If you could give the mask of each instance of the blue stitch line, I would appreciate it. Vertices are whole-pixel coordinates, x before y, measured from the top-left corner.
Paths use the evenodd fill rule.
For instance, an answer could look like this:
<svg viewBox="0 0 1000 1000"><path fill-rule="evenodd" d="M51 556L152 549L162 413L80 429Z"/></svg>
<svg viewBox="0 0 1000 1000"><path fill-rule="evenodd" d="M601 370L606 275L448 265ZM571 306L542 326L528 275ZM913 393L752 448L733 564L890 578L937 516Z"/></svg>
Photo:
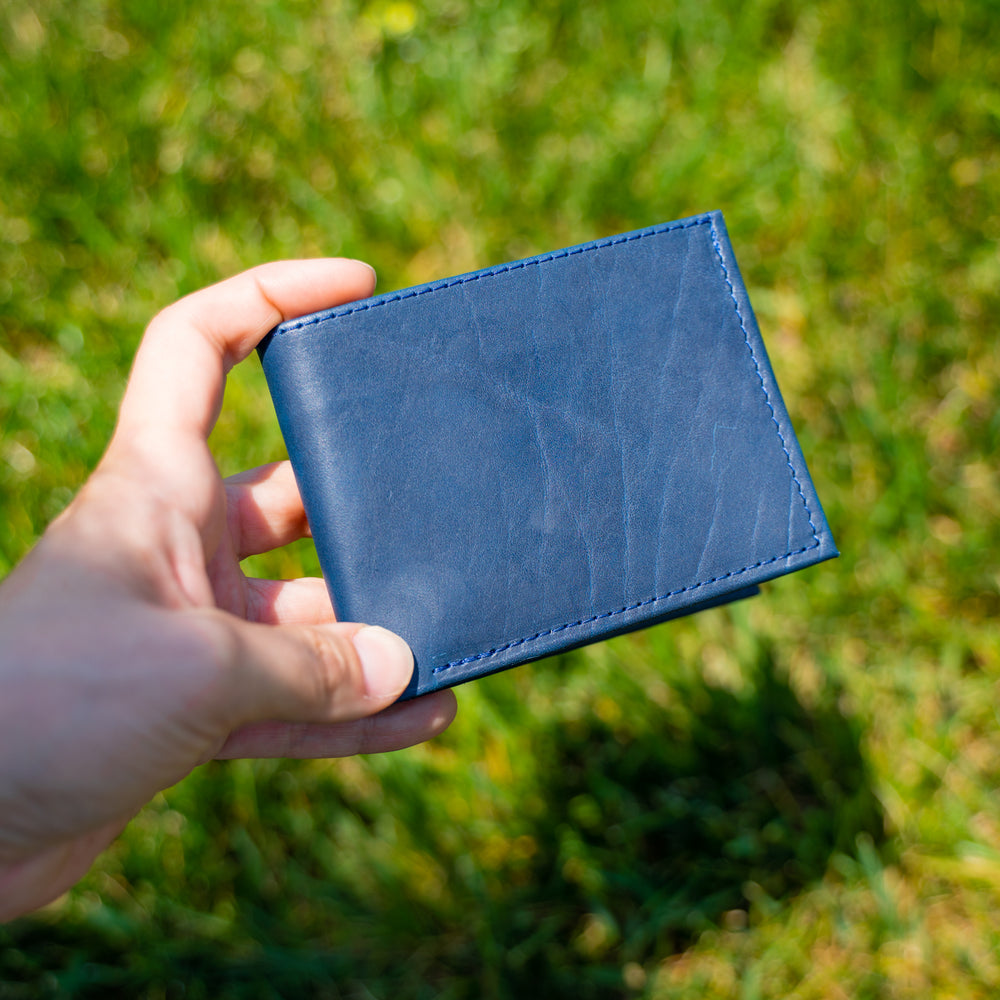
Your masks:
<svg viewBox="0 0 1000 1000"><path fill-rule="evenodd" d="M715 226L711 225L711 238L719 260L722 273L729 290L744 339L752 359L756 373L764 393L765 401L776 429L778 437L794 482L805 510L814 540L818 543L817 528L813 521L812 514L805 496L775 414L760 367L741 313L735 291L726 266Z"/></svg>
<svg viewBox="0 0 1000 1000"><path fill-rule="evenodd" d="M798 555L819 547L821 541L817 539L810 545L720 575L661 595L642 600L622 608L593 615L574 622L562 624L527 637L517 639L487 651L447 663L434 668L431 673L435 674L452 667L464 665L493 656L510 649L571 628L580 627L602 619L617 616L662 601L716 582L738 576L744 573L792 556Z"/></svg>
<svg viewBox="0 0 1000 1000"><path fill-rule="evenodd" d="M614 237L573 248L559 250L530 259L513 262L418 288L405 290L350 307L307 317L295 322L282 324L273 331L273 335L278 336L332 319L375 308L395 302L513 271L531 265L539 265L560 258L597 250L649 237L702 225L711 225L711 218L698 217L680 224L668 224L628 235Z"/></svg>

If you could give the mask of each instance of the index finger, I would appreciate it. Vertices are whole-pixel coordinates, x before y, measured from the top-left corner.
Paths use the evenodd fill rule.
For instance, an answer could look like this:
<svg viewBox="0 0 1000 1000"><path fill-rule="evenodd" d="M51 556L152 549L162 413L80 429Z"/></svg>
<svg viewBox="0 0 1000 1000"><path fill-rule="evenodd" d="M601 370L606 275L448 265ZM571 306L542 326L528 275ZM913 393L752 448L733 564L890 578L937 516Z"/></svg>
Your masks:
<svg viewBox="0 0 1000 1000"><path fill-rule="evenodd" d="M206 439L217 418L227 372L248 355L271 328L286 319L348 302L372 294L375 282L375 272L365 263L343 257L267 263L187 296L162 311L150 323L137 353L121 407L117 432L131 438L150 427L159 434L171 427Z"/></svg>

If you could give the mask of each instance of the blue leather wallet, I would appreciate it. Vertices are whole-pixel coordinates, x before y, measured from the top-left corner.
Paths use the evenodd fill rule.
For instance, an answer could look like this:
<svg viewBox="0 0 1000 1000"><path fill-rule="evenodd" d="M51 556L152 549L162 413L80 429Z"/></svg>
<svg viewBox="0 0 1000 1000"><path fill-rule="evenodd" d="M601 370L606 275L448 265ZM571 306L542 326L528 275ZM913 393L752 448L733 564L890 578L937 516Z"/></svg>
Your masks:
<svg viewBox="0 0 1000 1000"><path fill-rule="evenodd" d="M720 213L713 212L378 296L280 324L260 345L261 359L338 619L383 625L404 637L415 652L416 671L404 697L411 697L752 593L760 583L837 554L767 357Z"/></svg>

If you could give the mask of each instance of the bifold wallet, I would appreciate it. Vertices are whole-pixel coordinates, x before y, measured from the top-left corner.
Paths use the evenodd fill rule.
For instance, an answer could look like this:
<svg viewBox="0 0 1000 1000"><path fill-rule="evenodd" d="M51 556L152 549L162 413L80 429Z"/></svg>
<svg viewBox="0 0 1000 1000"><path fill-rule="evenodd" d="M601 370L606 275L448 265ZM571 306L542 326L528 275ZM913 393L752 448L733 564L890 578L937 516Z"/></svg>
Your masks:
<svg viewBox="0 0 1000 1000"><path fill-rule="evenodd" d="M404 699L754 593L758 584L838 554L779 392L720 214L713 212L378 296L280 324L260 345L261 359L338 619L382 625L400 634L413 648L417 667Z"/></svg>

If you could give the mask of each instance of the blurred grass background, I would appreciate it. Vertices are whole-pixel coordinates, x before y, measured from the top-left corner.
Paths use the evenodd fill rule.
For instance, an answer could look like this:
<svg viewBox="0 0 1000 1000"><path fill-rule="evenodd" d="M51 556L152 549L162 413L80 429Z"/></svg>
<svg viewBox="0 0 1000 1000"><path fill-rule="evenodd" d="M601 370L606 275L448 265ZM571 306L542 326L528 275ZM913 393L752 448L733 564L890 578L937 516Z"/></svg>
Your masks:
<svg viewBox="0 0 1000 1000"><path fill-rule="evenodd" d="M156 798L78 888L42 913L0 929L0 997L390 998L625 997L988 997L1000 994L1000 606L998 436L1000 237L1000 7L992 0L656 2L536 0L403 2L7 0L0 15L0 574L8 571L82 483L108 438L131 355L148 317L177 296L265 259L330 253L360 256L378 267L382 291L713 208L722 208L779 378L843 558L769 585L761 597L463 687L459 721L436 743L395 755L328 763L250 762L208 766ZM233 375L214 444L224 472L282 456L282 445L256 360ZM253 571L285 575L317 571L308 545L256 560Z"/></svg>

